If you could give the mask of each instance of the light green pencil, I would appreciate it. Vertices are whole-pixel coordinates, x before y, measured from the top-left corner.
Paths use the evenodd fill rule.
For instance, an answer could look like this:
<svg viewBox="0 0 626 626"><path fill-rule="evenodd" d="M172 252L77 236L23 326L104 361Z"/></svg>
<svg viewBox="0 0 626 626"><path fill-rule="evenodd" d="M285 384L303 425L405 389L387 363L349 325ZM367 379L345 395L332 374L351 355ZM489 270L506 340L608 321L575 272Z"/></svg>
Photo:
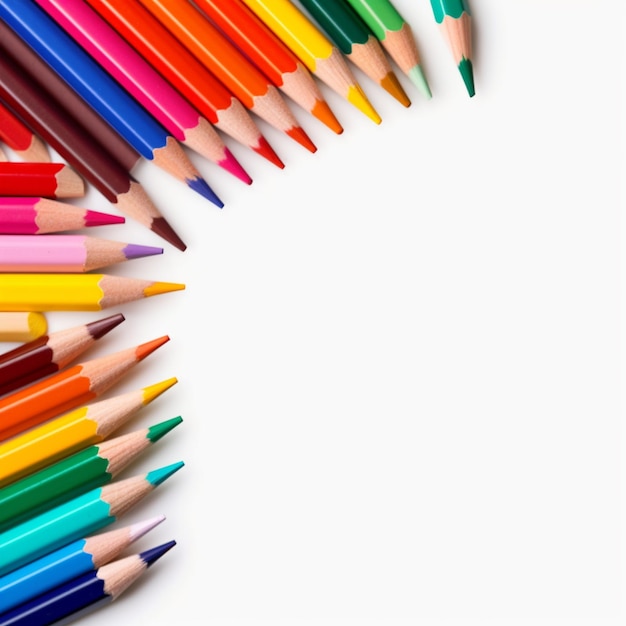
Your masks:
<svg viewBox="0 0 626 626"><path fill-rule="evenodd" d="M415 37L409 24L399 12L390 0L348 0L348 2L368 26L397 65L428 99L432 95L422 67Z"/></svg>

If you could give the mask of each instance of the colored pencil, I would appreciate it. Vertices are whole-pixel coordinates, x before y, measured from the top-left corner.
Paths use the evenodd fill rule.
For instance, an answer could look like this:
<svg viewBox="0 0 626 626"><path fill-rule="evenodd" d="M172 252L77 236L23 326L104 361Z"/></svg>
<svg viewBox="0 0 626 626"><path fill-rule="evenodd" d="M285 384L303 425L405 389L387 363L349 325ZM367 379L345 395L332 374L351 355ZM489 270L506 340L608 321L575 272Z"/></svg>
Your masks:
<svg viewBox="0 0 626 626"><path fill-rule="evenodd" d="M126 223L124 217L92 210L72 205L68 203L41 197L29 197L7 196L0 198L0 234L23 235L38 235L83 229L93 227Z"/></svg>
<svg viewBox="0 0 626 626"><path fill-rule="evenodd" d="M130 44L213 124L220 130L280 168L285 166L272 147L256 125L248 111L243 105L187 48L146 9L136 0L88 0L91 6L101 14Z"/></svg>
<svg viewBox="0 0 626 626"><path fill-rule="evenodd" d="M125 320L124 316L119 313L101 319L40 336L0 355L0 395L6 394L35 381L55 373L64 368L94 345L96 341L107 334Z"/></svg>
<svg viewBox="0 0 626 626"><path fill-rule="evenodd" d="M404 106L408 107L411 103L409 98L394 72L388 59L380 43L364 22L344 0L299 0L303 6L331 40L343 53L346 57L365 73L368 77L385 90Z"/></svg>
<svg viewBox="0 0 626 626"><path fill-rule="evenodd" d="M314 75L376 123L381 123L381 117L372 105L349 67L346 59L339 49L321 32L301 10L288 0L244 0L247 6L294 52Z"/></svg>
<svg viewBox="0 0 626 626"><path fill-rule="evenodd" d="M35 312L0 312L0 341L7 342L29 342L37 339L43 336L47 331L47 319L43 313ZM3 358L0 355L0 364ZM0 380L2 380L2 374L0 374Z"/></svg>
<svg viewBox="0 0 626 626"><path fill-rule="evenodd" d="M182 251L187 247L154 205L143 188L122 165L118 163L90 133L88 129L80 125L57 104L51 100L42 98L36 86L32 85L18 65L8 54L0 54L0 96L58 153L111 202L115 204L121 211L144 225ZM7 16L5 0L0 0L0 25ZM0 36L0 51L5 40ZM24 7L29 5L20 3L14 6Z"/></svg>
<svg viewBox="0 0 626 626"><path fill-rule="evenodd" d="M4 487L0 491L0 501L3 509L9 509L5 514L11 517L11 526L20 523L92 489L109 483L134 461L149 447L158 441L180 423L182 419L177 417L146 428L123 435L86 448Z"/></svg>
<svg viewBox="0 0 626 626"><path fill-rule="evenodd" d="M21 158L26 161L43 162L47 162L51 161L50 153L46 144L36 135L9 109L0 102L0 139Z"/></svg>
<svg viewBox="0 0 626 626"><path fill-rule="evenodd" d="M201 177L198 171L177 141L142 108L77 45L67 35L65 39L92 65L87 69L102 73L108 82L106 92L112 99L110 108L97 110L81 95L48 63L4 22L0 21L0 46L40 92L39 96L53 101L85 129L126 169L131 173L143 157L193 189ZM129 122L120 119L122 109L115 108L126 102L136 114ZM103 95L97 92L94 99Z"/></svg>
<svg viewBox="0 0 626 626"><path fill-rule="evenodd" d="M272 82L279 89L306 111L314 116L336 133L341 135L343 128L323 96L314 78L296 55L240 0L232 0L226 3L216 0L195 0L195 3Z"/></svg>
<svg viewBox="0 0 626 626"><path fill-rule="evenodd" d="M0 311L96 311L152 296L185 289L184 284L153 281L98 273L74 274L0 274Z"/></svg>
<svg viewBox="0 0 626 626"><path fill-rule="evenodd" d="M452 53L454 61L461 75L468 94L472 98L475 94L475 89L473 68L472 35L471 13L469 7L468 0L431 0L431 5L435 19Z"/></svg>
<svg viewBox="0 0 626 626"><path fill-rule="evenodd" d="M101 442L129 421L138 411L158 397L177 382L177 378L170 378L159 383L90 403L54 418L0 444L0 457L4 480L9 481L18 480L53 463L61 460L87 447ZM12 522L12 513L0 507L0 530L6 529Z"/></svg>
<svg viewBox="0 0 626 626"><path fill-rule="evenodd" d="M372 31L398 66L427 98L431 98L432 94L423 70L414 34L409 24L399 12L390 0L347 0Z"/></svg>
<svg viewBox="0 0 626 626"><path fill-rule="evenodd" d="M141 138L146 132L151 142L148 148L148 154L152 154L153 149L161 147L166 144L170 135L138 102L32 0L16 3L11 0L1 0L0 5L0 17L6 22L5 26L11 29L55 71L130 142L137 144L137 149L146 147ZM187 176L183 179L189 187L211 199L212 190L181 149L160 164L170 166L172 157L182 158L181 164L175 164L172 173L179 177L182 168ZM24 80L32 80L29 70L13 51L12 56L21 67L25 75ZM57 106L61 106L54 95L46 94ZM27 119L29 126L36 130L31 121ZM4 48L9 50L9 44L3 43ZM92 137L90 127L85 127ZM178 143L172 136L172 143Z"/></svg>
<svg viewBox="0 0 626 626"><path fill-rule="evenodd" d="M70 165L59 162L29 162L7 161L0 164L0 196L28 196L39 195L51 198L77 198L85 195L85 184L83 179Z"/></svg>
<svg viewBox="0 0 626 626"><path fill-rule="evenodd" d="M124 527L84 537L75 541L15 570L0 578L0 614L5 612L71 579L94 570L116 559L126 548L149 532L164 520L166 516L160 515Z"/></svg>
<svg viewBox="0 0 626 626"><path fill-rule="evenodd" d="M142 57L87 3L81 0L35 0L57 23L167 129L177 140L246 183L251 183L250 177L226 146L214 127L167 81ZM217 204L224 206L219 198Z"/></svg>
<svg viewBox="0 0 626 626"><path fill-rule="evenodd" d="M0 534L0 577L38 558L119 520L125 513L183 466L183 462L178 462L146 473L110 483L91 490L8 529Z"/></svg>
<svg viewBox="0 0 626 626"><path fill-rule="evenodd" d="M174 540L154 548L110 562L95 570L72 579L44 593L0 616L0 626L46 626L54 624L67 624L108 604L116 599L137 580L144 574L146 570L164 554L177 544Z"/></svg>
<svg viewBox="0 0 626 626"><path fill-rule="evenodd" d="M7 439L47 420L79 406L99 396L121 380L128 371L169 340L167 335L154 340L110 354L80 363L5 396L0 399L0 441Z"/></svg>
<svg viewBox="0 0 626 626"><path fill-rule="evenodd" d="M274 127L288 135L311 152L315 152L317 148L295 118L293 113L279 91L234 44L193 5L188 0L139 0L142 4L226 86L243 104L247 108Z"/></svg>
<svg viewBox="0 0 626 626"><path fill-rule="evenodd" d="M40 235L0 235L0 272L29 272L33 273L40 272L87 272L134 259L163 254L163 248L129 243L78 234Z"/></svg>

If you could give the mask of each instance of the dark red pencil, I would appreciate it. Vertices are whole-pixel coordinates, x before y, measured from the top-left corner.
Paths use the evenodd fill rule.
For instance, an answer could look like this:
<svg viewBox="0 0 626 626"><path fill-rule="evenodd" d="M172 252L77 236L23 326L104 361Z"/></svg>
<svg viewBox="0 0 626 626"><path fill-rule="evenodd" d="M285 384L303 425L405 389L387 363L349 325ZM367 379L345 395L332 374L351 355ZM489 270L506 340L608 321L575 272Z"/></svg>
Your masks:
<svg viewBox="0 0 626 626"><path fill-rule="evenodd" d="M0 395L8 393L51 374L58 372L91 347L95 342L121 323L126 318L121 314L116 314L95 321L45 335L0 355Z"/></svg>

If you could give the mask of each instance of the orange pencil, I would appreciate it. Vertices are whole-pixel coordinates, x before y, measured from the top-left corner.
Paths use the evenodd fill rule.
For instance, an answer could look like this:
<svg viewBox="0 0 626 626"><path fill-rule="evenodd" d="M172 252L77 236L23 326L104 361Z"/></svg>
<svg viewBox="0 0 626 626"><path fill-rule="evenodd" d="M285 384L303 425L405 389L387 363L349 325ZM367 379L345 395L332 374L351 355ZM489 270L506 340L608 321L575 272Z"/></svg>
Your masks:
<svg viewBox="0 0 626 626"><path fill-rule="evenodd" d="M123 36L125 40L204 115L218 129L282 169L284 165L272 147L257 126L246 108L164 25L136 0L86 0L92 7Z"/></svg>
<svg viewBox="0 0 626 626"><path fill-rule="evenodd" d="M47 162L51 161L50 154L47 145L19 118L8 108L4 104L0 103L0 139L19 156L26 161L41 162Z"/></svg>
<svg viewBox="0 0 626 626"><path fill-rule="evenodd" d="M240 0L233 0L225 3L220 0L195 0L198 6L272 82L279 89L305 110L316 117L337 134L342 133L343 129L324 98L309 70L293 52Z"/></svg>
<svg viewBox="0 0 626 626"><path fill-rule="evenodd" d="M167 335L154 340L108 355L83 362L10 394L0 399L0 441L7 439L62 413L70 410L99 396L120 380L133 367L170 339Z"/></svg>
<svg viewBox="0 0 626 626"><path fill-rule="evenodd" d="M313 153L317 148L299 124L278 90L244 55L239 49L226 38L196 7L186 0L139 0L167 28L249 109L274 127L283 132Z"/></svg>

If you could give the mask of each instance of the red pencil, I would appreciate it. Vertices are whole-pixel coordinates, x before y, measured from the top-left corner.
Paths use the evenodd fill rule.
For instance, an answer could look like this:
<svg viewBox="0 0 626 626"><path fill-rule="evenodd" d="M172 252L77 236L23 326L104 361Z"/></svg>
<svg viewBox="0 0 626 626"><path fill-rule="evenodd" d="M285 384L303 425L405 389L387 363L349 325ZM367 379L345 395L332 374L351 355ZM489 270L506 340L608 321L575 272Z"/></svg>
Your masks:
<svg viewBox="0 0 626 626"><path fill-rule="evenodd" d="M41 163L8 161L0 163L0 196L42 196L52 198L73 198L85 196L85 182L72 167L64 163L54 162L45 162Z"/></svg>
<svg viewBox="0 0 626 626"><path fill-rule="evenodd" d="M0 139L20 157L24 160L35 162L47 162L51 161L50 154L47 145L35 134L9 109L4 104L0 103Z"/></svg>

